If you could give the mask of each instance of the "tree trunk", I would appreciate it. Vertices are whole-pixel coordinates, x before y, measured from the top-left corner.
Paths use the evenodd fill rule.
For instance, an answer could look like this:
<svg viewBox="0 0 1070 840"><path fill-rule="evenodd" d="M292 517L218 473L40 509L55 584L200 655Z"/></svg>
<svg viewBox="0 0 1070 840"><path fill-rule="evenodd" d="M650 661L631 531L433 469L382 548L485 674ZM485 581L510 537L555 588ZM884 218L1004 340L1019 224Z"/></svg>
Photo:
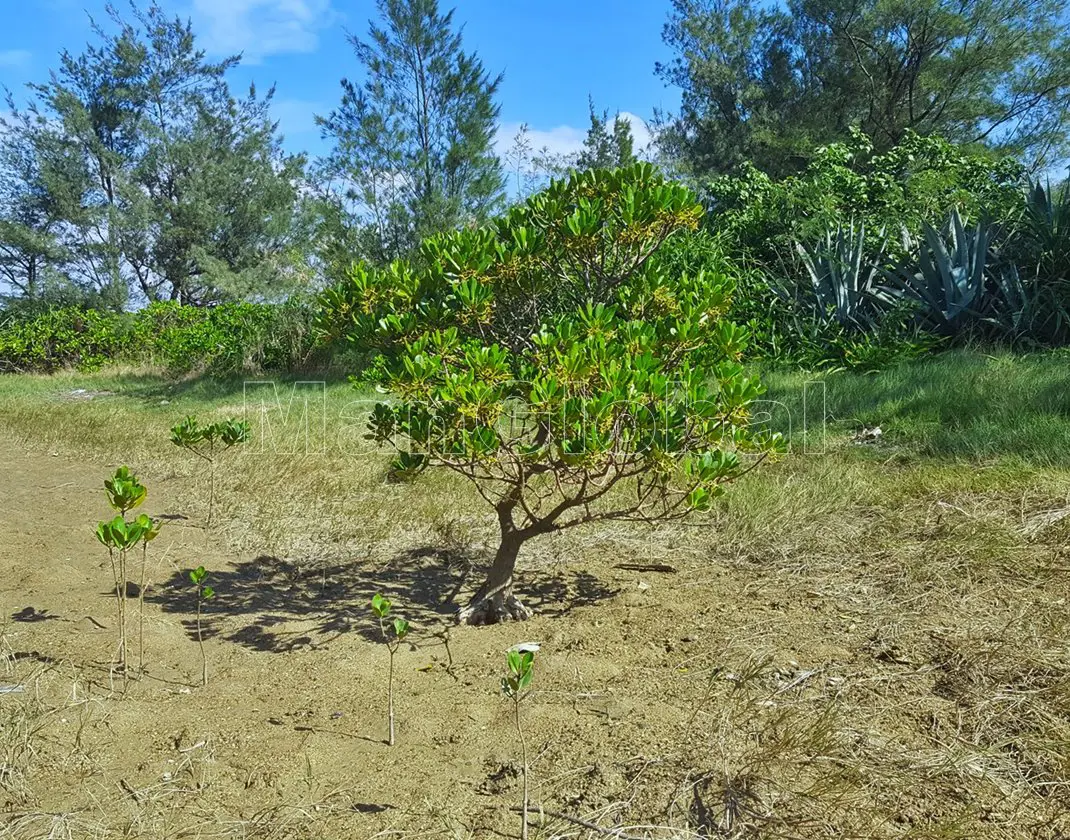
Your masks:
<svg viewBox="0 0 1070 840"><path fill-rule="evenodd" d="M457 622L475 625L491 624L512 620L525 620L532 614L513 594L513 577L519 550L528 535L517 530L512 522L512 506L499 506L498 511L502 532L501 541L488 574L487 578L466 607L458 612Z"/></svg>
<svg viewBox="0 0 1070 840"><path fill-rule="evenodd" d="M33 299L37 297L37 257L31 256L27 265L27 275L25 291L27 297Z"/></svg>

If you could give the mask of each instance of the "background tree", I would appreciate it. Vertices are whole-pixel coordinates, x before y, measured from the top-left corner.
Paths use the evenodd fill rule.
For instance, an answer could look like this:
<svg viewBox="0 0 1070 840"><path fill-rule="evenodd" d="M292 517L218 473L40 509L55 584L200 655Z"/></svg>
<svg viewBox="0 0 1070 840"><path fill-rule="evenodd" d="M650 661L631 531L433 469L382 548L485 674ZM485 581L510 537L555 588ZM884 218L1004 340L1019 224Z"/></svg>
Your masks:
<svg viewBox="0 0 1070 840"><path fill-rule="evenodd" d="M135 225L128 255L140 287L150 300L165 297L187 303L207 303L230 299L279 299L307 284L309 278L293 271L307 242L308 231L300 223L300 189L303 179L304 157L285 155L269 112L272 92L260 99L253 88L241 101L224 94L214 111L200 107L180 132L168 132L162 122L151 124L158 137L153 153L139 165L135 178L146 200L138 209L148 224Z"/></svg>
<svg viewBox="0 0 1070 840"><path fill-rule="evenodd" d="M622 167L634 164L637 160L634 148L634 141L630 122L618 112L610 123L608 109L599 115L595 108L593 98L589 100L590 125L582 149L575 158L574 167L579 170Z"/></svg>
<svg viewBox="0 0 1070 840"><path fill-rule="evenodd" d="M673 0L673 10L662 35L677 57L656 69L664 80L683 89L681 113L663 124L662 143L697 175L726 171L746 158L773 175L801 169L816 146L843 139L853 125L872 137L878 152L896 146L910 130L921 135L940 134L954 142L982 144L1022 155L1038 167L1058 160L1067 148L1066 108L1070 94L1070 49L1064 0L908 0L853 0L791 0L784 8L747 0Z"/></svg>
<svg viewBox="0 0 1070 840"><path fill-rule="evenodd" d="M572 154L553 153L545 147L533 154L528 143L526 160L529 170L541 177L536 179L540 187L545 187L552 177L563 177L574 171L629 166L638 160L634 147L634 141L630 122L618 113L610 120L608 110L596 111L593 98L589 98L589 113L590 123L581 148ZM522 126L521 132L514 141L514 147L509 156L511 164L516 156L517 144L523 140L526 126Z"/></svg>
<svg viewBox="0 0 1070 840"><path fill-rule="evenodd" d="M361 256L381 263L413 253L424 237L489 217L502 203L504 182L501 165L493 150L493 139L500 108L495 101L502 77L490 75L476 54L463 51L460 31L453 22L453 12L440 13L437 0L378 0L382 26L369 24L369 40L349 38L366 77L361 82L342 79L343 99L338 109L319 121L325 135L336 142L330 161L331 178L338 182L354 223L368 230Z"/></svg>
<svg viewBox="0 0 1070 840"><path fill-rule="evenodd" d="M379 271L356 267L349 281L324 294L325 321L363 348L379 347L386 355L378 369L396 401L376 406L371 423L373 438L401 448L394 469L406 476L431 466L446 467L470 480L495 511L501 537L489 575L459 618L476 624L529 615L512 591L515 566L521 547L537 536L606 520L653 521L678 518L708 506L725 484L747 471L740 452L763 451L774 443L748 426L750 404L762 391L757 379L746 376L737 361L745 345L745 332L724 319L732 283L723 275L668 276L660 270L656 252L677 232L695 229L702 212L692 192L668 182L648 163L624 169L587 171L555 183L489 226L450 232L426 242L420 269L402 261Z"/></svg>
<svg viewBox="0 0 1070 840"><path fill-rule="evenodd" d="M64 268L77 283L107 291L116 306L124 303L129 285L151 301L165 298L200 304L240 296L271 297L285 273L277 269L292 247L293 220L303 174L304 158L282 154L275 124L268 118L271 94L259 99L253 89L244 100L232 97L224 74L239 61L236 56L211 64L197 47L190 22L170 18L154 3L144 11L132 6L132 22L108 6L115 33L93 26L97 40L80 54L62 53L59 67L47 82L30 86L34 100L14 121L18 147L32 151L33 165L23 166L22 189L32 191L34 172L52 216L38 218L29 228L42 235L53 229L69 256ZM65 178L45 177L63 160Z"/></svg>
<svg viewBox="0 0 1070 840"><path fill-rule="evenodd" d="M64 221L79 217L79 201L85 189L78 149L43 123L23 114L2 121L0 132L0 276L14 296L37 302L63 284L62 271L70 255L62 240ZM16 110L9 94L7 107L13 114Z"/></svg>
<svg viewBox="0 0 1070 840"><path fill-rule="evenodd" d="M517 202L525 200L547 184L550 176L545 164L553 158L546 145L536 151L533 145L530 126L524 122L513 137L510 147L502 155L503 165L508 169L511 194L511 199Z"/></svg>

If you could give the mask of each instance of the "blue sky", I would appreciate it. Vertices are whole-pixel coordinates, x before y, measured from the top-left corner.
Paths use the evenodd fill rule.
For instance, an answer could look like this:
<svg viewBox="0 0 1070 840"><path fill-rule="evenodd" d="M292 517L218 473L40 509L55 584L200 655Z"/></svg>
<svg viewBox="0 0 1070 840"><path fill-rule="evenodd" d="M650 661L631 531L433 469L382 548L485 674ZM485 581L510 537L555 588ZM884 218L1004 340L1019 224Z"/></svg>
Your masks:
<svg viewBox="0 0 1070 840"><path fill-rule="evenodd" d="M666 88L654 74L654 62L670 57L660 38L669 9L669 0L454 0L440 0L442 8L456 8L456 21L464 23L465 48L477 50L489 69L506 74L501 92L501 144L525 121L532 127L534 145L563 153L576 148L586 130L588 93L598 106L648 120L655 106L672 110L679 104L679 92ZM200 44L214 57L241 51L245 60L231 75L236 89L255 81L261 89L276 84L276 115L291 151L325 152L312 115L328 113L340 97L339 79L359 77L360 70L345 37L346 29L363 36L376 13L374 0L161 0L166 10L191 19ZM104 21L106 0L0 0L0 81L24 101L24 83L45 78L63 48L78 53L91 37L89 15ZM633 120L642 141L642 124ZM120 9L126 8L126 0L115 0Z"/></svg>

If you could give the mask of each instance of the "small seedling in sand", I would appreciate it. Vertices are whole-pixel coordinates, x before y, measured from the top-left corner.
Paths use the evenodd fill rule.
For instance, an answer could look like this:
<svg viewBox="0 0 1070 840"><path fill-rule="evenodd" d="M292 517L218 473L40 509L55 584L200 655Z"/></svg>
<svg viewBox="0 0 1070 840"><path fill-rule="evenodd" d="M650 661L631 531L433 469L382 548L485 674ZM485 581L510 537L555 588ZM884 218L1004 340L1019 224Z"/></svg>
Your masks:
<svg viewBox="0 0 1070 840"><path fill-rule="evenodd" d="M520 704L527 695L527 690L532 683L534 655L540 647L536 644L527 643L515 646L507 652L508 674L501 678L501 692L513 702L515 725L520 742L522 755L522 784L523 788L522 817L522 840L528 839L529 773L526 740L522 729L520 713Z"/></svg>
<svg viewBox="0 0 1070 840"><path fill-rule="evenodd" d="M216 477L216 458L220 451L225 451L250 439L248 422L232 419L200 426L194 416L187 416L185 420L171 428L171 443L188 450L208 462L210 477L207 520L206 527L210 528L213 514Z"/></svg>
<svg viewBox="0 0 1070 840"><path fill-rule="evenodd" d="M138 593L139 672L144 672L144 608L147 583L147 545L159 535L163 522L159 520L154 520L143 514L134 521L142 530L141 544L142 548L142 555L141 572Z"/></svg>
<svg viewBox="0 0 1070 840"><path fill-rule="evenodd" d="M197 638L202 660L202 685L206 686L208 682L208 671L206 654L203 643L202 628L202 607L205 602L215 597L215 590L205 582L209 573L203 565L189 572L189 578L196 588L197 597L196 602L197 607L196 620Z"/></svg>
<svg viewBox="0 0 1070 840"><path fill-rule="evenodd" d="M118 665L126 679L128 669L127 624L127 556L139 543L142 547L142 565L139 595L139 667L144 670L144 592L146 577L147 543L158 535L162 523L144 514L129 522L125 519L126 513L144 502L147 495L147 489L127 467L121 466L112 478L105 480L104 485L110 506L119 513L111 521L98 523L95 534L99 542L108 548L116 596L118 624Z"/></svg>
<svg viewBox="0 0 1070 840"><path fill-rule="evenodd" d="M389 652L388 693L388 722L389 726L388 745L393 746L395 741L395 733L393 692L394 657L409 630L409 622L397 617L390 619L392 604L389 600L378 594L374 594L371 603L372 611L378 620L381 632Z"/></svg>

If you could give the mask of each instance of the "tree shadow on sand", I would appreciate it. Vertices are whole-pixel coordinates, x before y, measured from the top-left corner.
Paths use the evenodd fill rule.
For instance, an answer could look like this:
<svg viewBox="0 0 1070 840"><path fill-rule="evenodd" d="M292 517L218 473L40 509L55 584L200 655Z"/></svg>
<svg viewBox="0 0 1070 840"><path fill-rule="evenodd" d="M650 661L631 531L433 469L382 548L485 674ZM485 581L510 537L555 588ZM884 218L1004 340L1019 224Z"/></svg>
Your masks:
<svg viewBox="0 0 1070 840"><path fill-rule="evenodd" d="M432 545L400 551L384 565L358 562L311 568L264 554L238 564L234 569L211 571L209 581L217 595L203 607L202 632L205 639L217 637L260 651L283 653L303 648L318 648L351 631L371 641L381 641L380 631L367 606L376 592L394 601L396 614L412 622L414 632L426 637L454 624L456 611L465 604L465 598L482 580L482 569L455 553ZM525 572L519 581L518 596L539 615L558 617L577 607L593 604L616 593L590 573L578 570ZM195 593L184 570L149 592L146 599L167 612L186 615L183 625L192 640L197 637ZM235 620L242 625L234 630Z"/></svg>

